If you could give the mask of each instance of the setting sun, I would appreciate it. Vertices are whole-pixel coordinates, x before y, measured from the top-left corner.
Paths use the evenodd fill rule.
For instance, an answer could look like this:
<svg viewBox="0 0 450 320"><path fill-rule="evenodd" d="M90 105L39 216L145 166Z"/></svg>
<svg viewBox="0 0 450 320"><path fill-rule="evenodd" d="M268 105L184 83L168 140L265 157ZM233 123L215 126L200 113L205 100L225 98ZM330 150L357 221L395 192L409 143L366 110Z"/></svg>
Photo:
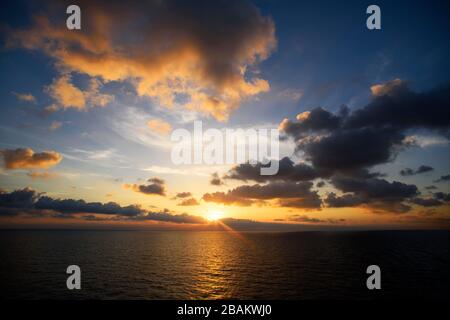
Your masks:
<svg viewBox="0 0 450 320"><path fill-rule="evenodd" d="M210 221L216 221L223 217L223 212L218 211L214 211L209 213L208 212L207 219Z"/></svg>

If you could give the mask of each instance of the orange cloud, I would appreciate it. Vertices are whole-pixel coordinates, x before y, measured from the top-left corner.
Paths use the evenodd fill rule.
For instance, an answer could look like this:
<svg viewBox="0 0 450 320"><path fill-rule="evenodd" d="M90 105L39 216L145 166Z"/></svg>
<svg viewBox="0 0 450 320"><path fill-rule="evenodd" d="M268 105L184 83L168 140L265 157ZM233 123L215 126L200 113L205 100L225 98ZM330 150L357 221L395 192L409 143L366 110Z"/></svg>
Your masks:
<svg viewBox="0 0 450 320"><path fill-rule="evenodd" d="M36 101L36 99L32 94L28 93L19 93L13 92L14 95L20 100L28 102L35 103Z"/></svg>
<svg viewBox="0 0 450 320"><path fill-rule="evenodd" d="M403 88L405 85L405 81L402 80L398 78L393 80L392 80L382 84L377 84L370 87L373 96L379 96L388 95L394 90Z"/></svg>
<svg viewBox="0 0 450 320"><path fill-rule="evenodd" d="M5 149L0 151L3 158L4 166L7 169L19 169L48 168L56 165L62 160L62 156L58 153L54 151L45 151L40 153L36 153L30 148L20 148L15 150Z"/></svg>
<svg viewBox="0 0 450 320"><path fill-rule="evenodd" d="M27 173L27 175L33 179L49 179L58 177L58 174L50 172L39 172L32 171Z"/></svg>
<svg viewBox="0 0 450 320"><path fill-rule="evenodd" d="M87 90L83 91L72 84L70 75L66 74L57 79L55 79L51 85L46 88L46 90L49 94L58 104L52 108L60 108L64 109L73 108L81 111L86 109L88 104L92 106L97 106L104 107L114 99L111 95L103 94L99 93L99 89L102 84L96 79L91 79Z"/></svg>
<svg viewBox="0 0 450 320"><path fill-rule="evenodd" d="M172 127L168 122L158 119L152 119L147 122L148 127L152 130L158 133L163 135L167 135L172 131Z"/></svg>
<svg viewBox="0 0 450 320"><path fill-rule="evenodd" d="M131 81L139 95L153 97L163 106L170 107L179 105L212 116L220 121L226 121L233 110L237 108L243 100L269 90L269 83L250 71L258 62L267 58L276 46L275 27L271 18L263 16L256 7L245 1L232 5L224 1L199 1L187 7L184 1L169 0L149 2L135 1L131 4L110 3L110 1L86 2L80 1L79 6L88 8L83 13L83 32L74 32L66 29L64 25L53 24L49 18L42 16L36 17L34 26L30 29L13 31L8 38L8 46L18 45L28 49L43 51L56 60L58 68L84 74L107 81ZM63 76L60 84L65 94L53 94L65 106L83 109L86 103L79 92L69 85ZM181 102L176 98L181 95L186 96L186 101Z"/></svg>

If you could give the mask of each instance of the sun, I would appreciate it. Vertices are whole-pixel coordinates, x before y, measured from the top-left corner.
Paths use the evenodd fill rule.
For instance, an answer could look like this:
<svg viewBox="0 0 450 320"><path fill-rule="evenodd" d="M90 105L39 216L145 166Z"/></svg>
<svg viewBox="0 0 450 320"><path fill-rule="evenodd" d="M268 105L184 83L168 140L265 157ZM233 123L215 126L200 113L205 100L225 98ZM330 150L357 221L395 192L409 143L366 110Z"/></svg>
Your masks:
<svg viewBox="0 0 450 320"><path fill-rule="evenodd" d="M217 211L213 211L208 213L207 218L210 221L216 221L220 219L223 215L223 212Z"/></svg>

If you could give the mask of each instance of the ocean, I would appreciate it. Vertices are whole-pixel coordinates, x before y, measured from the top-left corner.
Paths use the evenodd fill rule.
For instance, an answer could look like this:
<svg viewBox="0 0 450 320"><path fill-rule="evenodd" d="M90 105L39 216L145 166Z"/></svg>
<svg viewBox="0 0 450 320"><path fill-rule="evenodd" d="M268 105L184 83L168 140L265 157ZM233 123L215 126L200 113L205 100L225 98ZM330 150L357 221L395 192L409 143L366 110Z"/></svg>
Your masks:
<svg viewBox="0 0 450 320"><path fill-rule="evenodd" d="M450 231L346 231L324 232L259 233L202 232L186 231L119 231L31 230L1 230L0 237L1 298L14 299L266 299L383 299L416 298L442 299L450 297ZM66 286L66 268L70 265L78 265L81 269L81 290L68 290ZM381 290L368 290L366 286L366 268L370 265L378 265L381 269Z"/></svg>

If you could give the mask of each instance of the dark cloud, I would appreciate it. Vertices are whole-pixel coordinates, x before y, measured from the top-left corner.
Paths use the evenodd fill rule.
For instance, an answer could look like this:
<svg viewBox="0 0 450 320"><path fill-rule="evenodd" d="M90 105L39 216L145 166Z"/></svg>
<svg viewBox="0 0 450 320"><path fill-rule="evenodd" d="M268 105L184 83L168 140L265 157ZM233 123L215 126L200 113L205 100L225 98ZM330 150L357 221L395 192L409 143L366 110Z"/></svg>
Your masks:
<svg viewBox="0 0 450 320"><path fill-rule="evenodd" d="M309 165L305 163L301 163L295 164L289 157L285 157L278 161L279 171L274 175L261 175L261 168L270 165L270 164L265 165L259 162L254 165L248 163L240 164L232 168L225 176L226 179L232 179L246 181L250 180L258 182L274 181L278 180L289 181L305 181L312 180L316 178L326 176L326 172L320 172Z"/></svg>
<svg viewBox="0 0 450 320"><path fill-rule="evenodd" d="M348 108L344 106L340 110L338 114L336 115L320 107L298 114L296 118L298 122L293 122L288 119L284 119L280 124L280 128L286 135L294 137L296 139L305 138L309 133L326 132L335 130L339 128L343 120L348 113Z"/></svg>
<svg viewBox="0 0 450 320"><path fill-rule="evenodd" d="M348 130L337 130L326 136L305 138L298 142L298 150L304 151L306 159L312 163L315 168L331 171L346 171L357 170L393 160L398 149L402 144L404 137L400 132L387 128L380 129L368 128L360 128Z"/></svg>
<svg viewBox="0 0 450 320"><path fill-rule="evenodd" d="M410 176L414 175L414 170L410 168L404 168L406 169L402 169L399 173L401 174L399 175L406 176Z"/></svg>
<svg viewBox="0 0 450 320"><path fill-rule="evenodd" d="M141 221L148 220L178 223L206 223L205 219L201 217L185 214L173 214L166 210L159 212L149 212L136 205L122 206L114 202L103 203L99 202L87 202L81 199L56 199L46 196L44 196L29 188L7 192L0 189L0 211L2 215L8 215L27 214L31 216L40 217L47 215L56 218L77 218L90 221Z"/></svg>
<svg viewBox="0 0 450 320"><path fill-rule="evenodd" d="M385 175L369 171L374 166L393 161L401 150L410 146L407 134L414 130L432 130L449 138L450 116L450 85L422 93L412 92L404 81L398 79L371 87L372 97L369 103L360 109L351 111L345 106L335 113L319 108L300 113L294 122L285 118L280 124L280 132L295 141L297 150L310 164L311 171L321 172L317 177L324 176L331 179L331 184L344 194L330 193L324 201L329 207L347 207L362 206L382 211L403 212L410 210L408 203L436 204L435 199L427 200L418 197L419 193L415 185L408 185L397 181L391 182L381 178ZM431 172L433 168L424 164L415 170L408 168L401 171L403 176ZM450 177L443 176L438 181L450 180ZM246 175L233 173L240 177Z"/></svg>
<svg viewBox="0 0 450 320"><path fill-rule="evenodd" d="M266 185L254 184L256 185L245 185L237 187L226 192L218 192L210 194L208 193L203 196L203 200L210 202L214 202L231 205L231 204L246 205L250 205L254 203L260 203L261 201L277 199L279 206L305 208L320 208L321 204L321 200L316 191L312 191L311 189L313 185L311 182L271 182Z"/></svg>
<svg viewBox="0 0 450 320"><path fill-rule="evenodd" d="M224 183L220 177L219 176L217 172L215 173L213 173L210 180L210 184L212 185L219 186L224 184Z"/></svg>
<svg viewBox="0 0 450 320"><path fill-rule="evenodd" d="M166 189L164 180L163 180L159 178L151 178L146 181L151 183L149 184L125 184L122 186L126 189L131 189L136 192L139 192L148 195L158 195L165 196L166 194Z"/></svg>
<svg viewBox="0 0 450 320"><path fill-rule="evenodd" d="M450 110L448 106L450 99L450 85L425 93L416 93L408 89L407 84L399 79L394 81L371 87L373 96L371 101L363 108L350 112L346 109L342 109L336 115L320 108L299 114L295 122L285 119L280 125L280 131L297 142L297 150L304 153L307 160L311 161L315 169L326 169L332 171L346 171L357 170L392 161L401 148L409 146L406 139L406 130L413 129L429 129L441 132L447 132L450 125Z"/></svg>
<svg viewBox="0 0 450 320"><path fill-rule="evenodd" d="M444 175L442 176L438 179L433 182L437 182L435 183L450 181L450 174L448 175Z"/></svg>
<svg viewBox="0 0 450 320"><path fill-rule="evenodd" d="M404 81L397 79L380 85L372 86L373 99L368 105L350 114L346 122L346 127L359 128L369 126L379 128L390 127L399 130L414 128L422 128L445 129L450 125L450 110L449 106L450 96L450 85L446 85L432 90L428 92L420 93L414 92L408 88L408 84Z"/></svg>
<svg viewBox="0 0 450 320"><path fill-rule="evenodd" d="M423 206L426 207L431 207L443 205L443 202L437 199L431 198L415 198L411 200L411 202L417 205Z"/></svg>
<svg viewBox="0 0 450 320"><path fill-rule="evenodd" d="M438 188L436 186L432 185L428 186L425 186L425 189L428 190L435 190Z"/></svg>
<svg viewBox="0 0 450 320"><path fill-rule="evenodd" d="M56 199L46 196L41 196L34 206L37 209L51 210L66 214L67 213L85 213L106 214L126 216L134 216L143 213L143 211L138 205L131 205L123 207L114 202L103 203L97 202L87 202L83 200L65 199Z"/></svg>
<svg viewBox="0 0 450 320"><path fill-rule="evenodd" d="M431 167L426 165L420 165L417 170L414 170L410 168L406 168L400 171L400 175L405 176L411 176L417 174L433 171L435 169Z"/></svg>
<svg viewBox="0 0 450 320"><path fill-rule="evenodd" d="M363 205L376 209L395 212L403 212L407 211L411 208L403 202L416 197L419 193L416 185L406 184L397 181L389 182L384 179L373 178L365 179L342 176L337 176L330 179L333 186L345 194L339 197L332 193L330 193L325 201L329 207L349 207Z"/></svg>
<svg viewBox="0 0 450 320"><path fill-rule="evenodd" d="M441 200L446 201L450 201L450 193L438 192L437 192L433 194L435 198Z"/></svg>
<svg viewBox="0 0 450 320"><path fill-rule="evenodd" d="M190 215L185 213L181 214L171 214L167 209L162 212L149 212L142 215L137 216L133 217L133 220L145 221L146 220L177 223L196 224L203 224L207 222L203 217Z"/></svg>
<svg viewBox="0 0 450 320"><path fill-rule="evenodd" d="M306 215L292 215L287 218L288 221L302 222L311 223L317 223L336 224L341 223L347 221L344 219L336 219L330 218L326 219L322 219L310 217Z"/></svg>
<svg viewBox="0 0 450 320"><path fill-rule="evenodd" d="M54 151L44 151L39 153L35 153L32 149L28 148L20 148L16 149L6 149L0 150L0 155L2 156L3 160L4 167L7 169L28 169L43 168L43 169L51 167L57 164L62 160L62 156L58 153Z"/></svg>
<svg viewBox="0 0 450 320"><path fill-rule="evenodd" d="M364 200L360 197L356 195L352 194L345 194L341 196L337 196L334 192L330 192L325 200L329 207L341 208L342 207L353 207L358 206L364 203Z"/></svg>
<svg viewBox="0 0 450 320"><path fill-rule="evenodd" d="M29 188L23 188L25 189L16 190L9 193L3 190L0 190L0 207L13 208L33 208L35 201L39 198L39 194L36 191Z"/></svg>
<svg viewBox="0 0 450 320"><path fill-rule="evenodd" d="M190 192L179 192L181 193L177 193L175 197L176 198L187 198L192 196L192 193Z"/></svg>

